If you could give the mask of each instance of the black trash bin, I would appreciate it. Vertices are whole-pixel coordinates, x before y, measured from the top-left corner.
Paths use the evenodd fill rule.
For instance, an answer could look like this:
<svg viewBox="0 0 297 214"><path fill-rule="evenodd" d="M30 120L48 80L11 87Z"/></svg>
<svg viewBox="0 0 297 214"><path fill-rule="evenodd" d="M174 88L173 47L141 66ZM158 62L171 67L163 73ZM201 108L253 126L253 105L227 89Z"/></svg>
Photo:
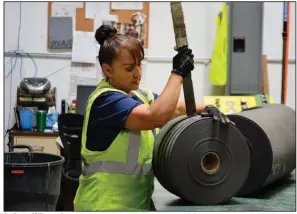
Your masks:
<svg viewBox="0 0 297 214"><path fill-rule="evenodd" d="M32 152L32 147L25 145L16 145L12 147L12 149L19 148L27 148L30 152L16 152L4 153L4 211L55 211L56 206L60 191L62 167L64 161L63 157L51 154Z"/></svg>

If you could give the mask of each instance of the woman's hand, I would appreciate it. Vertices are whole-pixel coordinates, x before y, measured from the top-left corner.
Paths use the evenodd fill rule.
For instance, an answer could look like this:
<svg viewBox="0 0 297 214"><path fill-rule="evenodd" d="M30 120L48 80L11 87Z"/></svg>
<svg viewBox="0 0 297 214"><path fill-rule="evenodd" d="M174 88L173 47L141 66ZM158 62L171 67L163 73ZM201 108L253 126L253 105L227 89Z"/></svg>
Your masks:
<svg viewBox="0 0 297 214"><path fill-rule="evenodd" d="M211 105L207 105L205 108L205 112L201 113L201 116L209 116L213 118L214 120L219 121L224 124L230 124L230 123L234 125L235 125L228 117L218 110L215 106Z"/></svg>
<svg viewBox="0 0 297 214"><path fill-rule="evenodd" d="M187 46L185 46L178 50L178 54L173 58L173 68L172 73L178 74L184 78L188 76L190 72L194 69L194 59L193 61L194 55L192 54L192 50L187 48Z"/></svg>

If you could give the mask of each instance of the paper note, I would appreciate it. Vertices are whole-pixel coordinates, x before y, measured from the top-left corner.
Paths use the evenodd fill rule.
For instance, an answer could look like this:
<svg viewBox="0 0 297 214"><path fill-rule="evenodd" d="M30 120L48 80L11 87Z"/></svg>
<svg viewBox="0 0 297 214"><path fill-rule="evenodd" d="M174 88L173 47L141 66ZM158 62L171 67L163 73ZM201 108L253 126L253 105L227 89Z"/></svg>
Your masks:
<svg viewBox="0 0 297 214"><path fill-rule="evenodd" d="M92 32L88 32L74 31L73 37L72 54L72 62L84 63L88 63L95 64L96 62L96 54L97 56L96 49L96 41L94 37L94 33Z"/></svg>
<svg viewBox="0 0 297 214"><path fill-rule="evenodd" d="M93 18L97 15L99 14L100 16L109 15L110 13L110 2L86 2L86 7L85 12L86 10L85 18Z"/></svg>
<svg viewBox="0 0 297 214"><path fill-rule="evenodd" d="M95 14L97 15L94 18L94 31L96 31L102 24L115 26L115 25L118 21L118 16L116 15L103 15L103 16L99 14Z"/></svg>
<svg viewBox="0 0 297 214"><path fill-rule="evenodd" d="M52 12L51 16L58 17L74 17L76 13L76 8L83 8L83 2L52 2Z"/></svg>
<svg viewBox="0 0 297 214"><path fill-rule="evenodd" d="M111 4L111 8L115 10L143 10L143 2L112 2Z"/></svg>
<svg viewBox="0 0 297 214"><path fill-rule="evenodd" d="M119 27L119 33L130 36L139 40L144 47L146 47L146 39L147 25L145 23L141 25L134 26L133 24L129 23L118 23Z"/></svg>
<svg viewBox="0 0 297 214"><path fill-rule="evenodd" d="M89 66L85 66L84 65L80 66L73 66L72 69L72 74L73 74L79 77L84 78L96 79L97 77L97 71L95 66L93 65Z"/></svg>
<svg viewBox="0 0 297 214"><path fill-rule="evenodd" d="M49 30L50 28L49 41L50 45L49 48L52 49L67 49L72 48L73 34L73 26L72 17L50 17L49 22Z"/></svg>
<svg viewBox="0 0 297 214"><path fill-rule="evenodd" d="M136 25L140 25L144 23L147 17L146 15L140 12L138 12L133 14L132 15L132 22Z"/></svg>

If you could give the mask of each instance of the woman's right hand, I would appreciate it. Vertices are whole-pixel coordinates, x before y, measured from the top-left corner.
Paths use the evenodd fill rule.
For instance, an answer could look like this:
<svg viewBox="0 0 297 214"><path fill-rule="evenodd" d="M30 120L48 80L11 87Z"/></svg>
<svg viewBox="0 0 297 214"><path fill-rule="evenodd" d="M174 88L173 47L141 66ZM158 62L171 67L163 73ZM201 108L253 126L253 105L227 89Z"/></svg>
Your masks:
<svg viewBox="0 0 297 214"><path fill-rule="evenodd" d="M194 59L193 61L194 56L191 49L188 49L188 47L186 45L178 50L178 54L175 55L173 59L173 68L172 73L175 73L183 77L184 78L188 76L190 72L194 69Z"/></svg>

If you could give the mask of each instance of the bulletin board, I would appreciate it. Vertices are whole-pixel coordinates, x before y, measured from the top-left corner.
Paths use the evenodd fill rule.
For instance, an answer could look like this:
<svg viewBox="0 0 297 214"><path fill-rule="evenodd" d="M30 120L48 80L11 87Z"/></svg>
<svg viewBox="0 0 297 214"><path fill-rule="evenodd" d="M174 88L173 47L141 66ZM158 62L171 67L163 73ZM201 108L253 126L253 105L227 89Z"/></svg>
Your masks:
<svg viewBox="0 0 297 214"><path fill-rule="evenodd" d="M144 22L143 26L145 26L145 40L144 47L148 49L148 45L149 37L148 39L149 31L149 2L143 2L143 9L141 10L116 10L112 9L111 4L110 2L110 15L117 15L118 17L118 23L131 23L131 18L133 13L140 12L146 15L147 17ZM94 20L85 18L85 10L86 6L84 1L83 4L83 8L76 8L76 13L75 30L78 31L90 32L94 32ZM48 2L48 26L50 25L50 19L52 12L52 2ZM48 27L48 48L50 48L50 28Z"/></svg>

